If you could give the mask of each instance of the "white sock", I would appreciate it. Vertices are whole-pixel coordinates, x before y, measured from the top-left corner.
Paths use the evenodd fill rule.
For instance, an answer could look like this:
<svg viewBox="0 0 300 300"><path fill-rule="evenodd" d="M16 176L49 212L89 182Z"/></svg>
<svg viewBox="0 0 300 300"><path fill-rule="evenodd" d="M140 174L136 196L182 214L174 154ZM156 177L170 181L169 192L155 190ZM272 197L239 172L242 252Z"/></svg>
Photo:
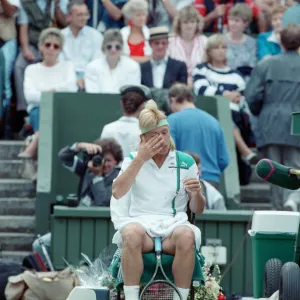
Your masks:
<svg viewBox="0 0 300 300"><path fill-rule="evenodd" d="M124 291L125 299L128 300L139 300L139 291L140 287L138 286L125 286L124 284Z"/></svg>
<svg viewBox="0 0 300 300"><path fill-rule="evenodd" d="M181 294L182 298L182 300L186 300L188 299L189 291L189 287L188 289L182 288L178 288L177 286L177 288ZM176 293L174 299L174 300L178 300L180 299L177 295Z"/></svg>

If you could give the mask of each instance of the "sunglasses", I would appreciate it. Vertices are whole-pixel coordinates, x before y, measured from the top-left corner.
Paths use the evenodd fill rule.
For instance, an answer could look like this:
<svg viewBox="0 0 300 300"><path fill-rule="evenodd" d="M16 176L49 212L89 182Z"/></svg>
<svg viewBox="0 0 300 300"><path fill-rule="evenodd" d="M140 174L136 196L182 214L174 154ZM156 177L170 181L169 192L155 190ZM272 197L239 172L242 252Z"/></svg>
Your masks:
<svg viewBox="0 0 300 300"><path fill-rule="evenodd" d="M56 50L60 49L60 45L59 44L51 43L47 42L49 43L46 43L44 44L46 48L50 48L52 45L55 50Z"/></svg>
<svg viewBox="0 0 300 300"><path fill-rule="evenodd" d="M110 44L109 44L105 46L106 50L112 50L113 48L118 51L120 51L122 48L123 47L119 44L114 45Z"/></svg>

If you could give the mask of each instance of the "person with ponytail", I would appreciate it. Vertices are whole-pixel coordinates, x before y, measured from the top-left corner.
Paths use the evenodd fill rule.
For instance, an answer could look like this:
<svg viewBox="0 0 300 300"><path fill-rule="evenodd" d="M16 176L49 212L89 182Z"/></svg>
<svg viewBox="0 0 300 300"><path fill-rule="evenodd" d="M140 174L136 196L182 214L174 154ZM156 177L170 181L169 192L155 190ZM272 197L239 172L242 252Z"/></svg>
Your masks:
<svg viewBox="0 0 300 300"><path fill-rule="evenodd" d="M188 208L197 215L203 212L205 205L205 200L202 194L197 165L192 157L185 153L175 150L175 145L170 135L170 130L165 114L159 110L155 101L149 100L139 115L140 143L138 151L130 153L124 160L119 175L113 183L111 205L111 215L114 226L117 231L113 238L113 243L118 245L121 250L121 262L124 285L125 300L139 300L139 284L143 269L142 253L152 252L154 248L153 237L160 236L163 240L162 246L163 252L175 256L172 270L174 277L175 283L182 295L182 300L187 300L195 262L195 248L199 249L201 242L201 233L199 228L188 222L187 212Z"/></svg>
<svg viewBox="0 0 300 300"><path fill-rule="evenodd" d="M138 117L140 112L144 107L144 102L149 98L151 93L150 89L145 86L141 85L127 85L129 86L124 86L120 89L121 97L121 105L123 112L123 116L117 120L104 126L101 135L100 139L107 138L113 138L121 145L124 155L128 154L132 151L136 151L138 147L140 138L139 137L139 124Z"/></svg>

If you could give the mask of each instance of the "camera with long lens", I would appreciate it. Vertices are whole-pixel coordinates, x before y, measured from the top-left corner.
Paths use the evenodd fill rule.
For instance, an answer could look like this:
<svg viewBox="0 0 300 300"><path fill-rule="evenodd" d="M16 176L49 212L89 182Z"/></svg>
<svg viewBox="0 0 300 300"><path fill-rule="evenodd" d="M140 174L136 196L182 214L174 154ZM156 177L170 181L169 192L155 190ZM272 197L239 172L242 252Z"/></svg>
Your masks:
<svg viewBox="0 0 300 300"><path fill-rule="evenodd" d="M86 149L84 149L82 150L83 154L83 160L86 165L87 165L89 161L92 161L93 167L98 167L102 165L103 161L103 157L102 153L98 152L97 154L89 154Z"/></svg>

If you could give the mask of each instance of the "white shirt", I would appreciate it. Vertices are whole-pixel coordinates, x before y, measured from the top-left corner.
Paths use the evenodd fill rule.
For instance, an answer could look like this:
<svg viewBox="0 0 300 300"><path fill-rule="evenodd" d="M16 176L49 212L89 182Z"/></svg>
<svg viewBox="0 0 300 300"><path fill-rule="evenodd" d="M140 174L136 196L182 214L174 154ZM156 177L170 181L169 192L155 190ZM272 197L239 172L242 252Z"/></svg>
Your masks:
<svg viewBox="0 0 300 300"><path fill-rule="evenodd" d="M101 52L101 47L103 39L102 34L93 28L88 26L84 26L75 38L69 26L61 31L64 37L64 46L60 56L60 61L67 60L72 61L74 65L76 72L84 72L85 69L88 63L100 57L102 53Z"/></svg>
<svg viewBox="0 0 300 300"><path fill-rule="evenodd" d="M156 88L162 88L163 86L164 79L167 66L168 59L167 55L163 60L159 61L157 61L151 60L152 69L153 85Z"/></svg>
<svg viewBox="0 0 300 300"><path fill-rule="evenodd" d="M25 98L28 104L28 112L34 107L39 105L41 99L41 95L43 91L48 91L53 89L58 92L76 92L77 90L75 71L72 62L59 62L52 67L45 67L42 63L38 63L30 65L25 69L24 82L24 90Z"/></svg>
<svg viewBox="0 0 300 300"><path fill-rule="evenodd" d="M118 94L121 87L127 85L139 85L141 82L141 73L139 64L131 58L125 56L121 56L119 62L116 67L112 70L110 69L107 61L106 56L102 56L102 57L91 62L87 66L85 72L85 84L86 92L91 93L105 93Z"/></svg>
<svg viewBox="0 0 300 300"><path fill-rule="evenodd" d="M213 186L208 182L204 180L202 180L203 183L205 187L206 193L206 199L207 203L206 205L208 209L222 210L226 210L225 202L223 197L221 193Z"/></svg>
<svg viewBox="0 0 300 300"><path fill-rule="evenodd" d="M113 138L121 145L123 152L124 157L133 151L137 151L140 140L140 135L139 122L137 118L133 117L129 117L123 116L118 120L109 124L105 125L101 134L101 139L106 138Z"/></svg>
<svg viewBox="0 0 300 300"><path fill-rule="evenodd" d="M130 197L129 217L138 217L144 215L151 215L155 216L160 215L173 216L175 208L176 213L185 212L187 211L188 196L183 183L184 179L189 178L198 178L199 176L198 169L194 161L190 167L185 162L181 162L180 169L180 188L176 197L177 183L177 167L175 151L171 151L168 156L161 167L162 168L158 168L155 162L151 159L143 164L141 169L135 178L133 185L128 193ZM119 176L126 170L133 160L136 153L133 153L124 159ZM173 200L175 197L174 206L173 205ZM122 201L122 198L117 201Z"/></svg>

